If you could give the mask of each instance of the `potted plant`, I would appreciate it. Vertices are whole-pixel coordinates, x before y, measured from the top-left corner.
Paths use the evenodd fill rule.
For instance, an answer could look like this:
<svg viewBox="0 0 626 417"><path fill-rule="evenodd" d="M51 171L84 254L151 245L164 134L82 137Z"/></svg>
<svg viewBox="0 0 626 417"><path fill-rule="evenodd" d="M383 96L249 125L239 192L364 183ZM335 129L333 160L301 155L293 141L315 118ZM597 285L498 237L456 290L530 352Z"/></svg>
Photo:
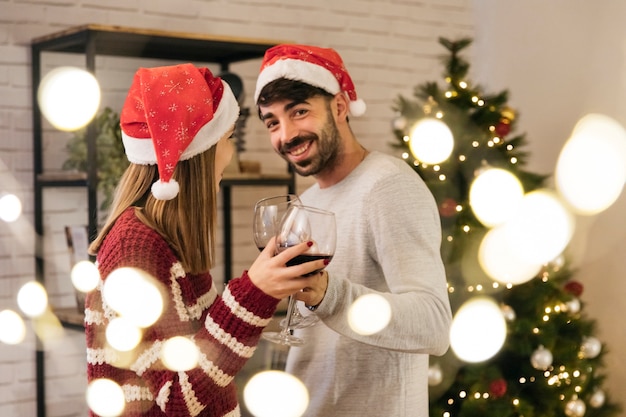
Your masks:
<svg viewBox="0 0 626 417"><path fill-rule="evenodd" d="M98 190L105 196L99 208L104 210L111 204L115 188L119 180L129 163L126 157L121 137L120 121L119 114L107 107L94 118L96 133L96 142L97 156L96 161L98 169ZM67 144L68 158L63 165L63 169L87 172L87 156L86 127L76 131Z"/></svg>

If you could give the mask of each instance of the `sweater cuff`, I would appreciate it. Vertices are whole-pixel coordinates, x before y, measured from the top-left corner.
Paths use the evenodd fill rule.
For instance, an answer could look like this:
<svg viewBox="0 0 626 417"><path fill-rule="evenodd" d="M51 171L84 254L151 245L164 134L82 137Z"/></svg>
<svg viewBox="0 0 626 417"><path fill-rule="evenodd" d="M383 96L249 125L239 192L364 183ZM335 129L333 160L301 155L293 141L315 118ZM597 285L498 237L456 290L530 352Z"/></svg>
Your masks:
<svg viewBox="0 0 626 417"><path fill-rule="evenodd" d="M268 295L261 290L253 283L248 275L248 271L244 270L241 277L233 279L228 283L228 289L238 303L247 310L262 318L272 318L280 300Z"/></svg>

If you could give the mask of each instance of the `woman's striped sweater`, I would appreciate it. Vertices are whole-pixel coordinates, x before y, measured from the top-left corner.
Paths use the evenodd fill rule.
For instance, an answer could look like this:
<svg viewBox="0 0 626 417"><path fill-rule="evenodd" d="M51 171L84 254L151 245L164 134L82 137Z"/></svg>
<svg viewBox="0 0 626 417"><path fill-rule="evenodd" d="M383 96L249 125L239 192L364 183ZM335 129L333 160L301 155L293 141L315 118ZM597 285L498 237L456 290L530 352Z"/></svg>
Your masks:
<svg viewBox="0 0 626 417"><path fill-rule="evenodd" d="M87 295L85 313L88 371L88 381L106 377L120 385L126 397L126 405L123 416L240 416L236 389L233 382L234 377L252 355L263 329L270 322L279 300L265 294L252 283L246 272L239 278L231 280L220 297L209 273L194 275L186 273L170 247L161 236L137 219L132 208L122 214L105 239L98 253L97 262L101 278L98 287ZM144 329L141 344L131 352L119 352L109 346L105 338L106 326L116 315L102 298L103 284L111 272L122 267L139 268L154 277L160 284L165 300L163 313L155 324ZM159 356L164 342L173 336L187 336L199 347L200 355L198 366L188 371L172 371L165 368ZM142 303L142 294L136 294L136 303Z"/></svg>

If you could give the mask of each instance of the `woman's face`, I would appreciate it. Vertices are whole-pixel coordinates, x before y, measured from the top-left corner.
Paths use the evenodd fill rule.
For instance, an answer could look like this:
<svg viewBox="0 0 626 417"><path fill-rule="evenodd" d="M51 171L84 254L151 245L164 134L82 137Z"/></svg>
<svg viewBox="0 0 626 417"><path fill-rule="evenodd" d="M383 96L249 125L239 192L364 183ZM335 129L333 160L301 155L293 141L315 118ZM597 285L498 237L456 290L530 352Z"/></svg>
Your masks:
<svg viewBox="0 0 626 417"><path fill-rule="evenodd" d="M220 139L216 145L215 168L216 187L219 191L219 185L221 180L223 176L224 171L229 164L234 154L234 146L232 140L233 129L231 129Z"/></svg>

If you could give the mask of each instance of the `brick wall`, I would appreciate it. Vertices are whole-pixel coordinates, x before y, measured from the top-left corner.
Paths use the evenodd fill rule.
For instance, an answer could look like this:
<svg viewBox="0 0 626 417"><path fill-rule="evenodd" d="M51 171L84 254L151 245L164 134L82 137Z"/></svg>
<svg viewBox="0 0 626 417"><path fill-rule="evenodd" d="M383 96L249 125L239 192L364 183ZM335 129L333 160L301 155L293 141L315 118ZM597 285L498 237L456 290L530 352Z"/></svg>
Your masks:
<svg viewBox="0 0 626 417"><path fill-rule="evenodd" d="M91 23L309 43L334 47L341 53L354 80L358 93L368 104L367 115L351 123L358 138L369 149L390 152L392 105L398 94L409 95L416 84L440 76L438 37L472 36L474 30L470 0L341 0L319 0L315 2L266 0L155 0L148 2L128 2L124 0L1 0L0 5L0 190L16 193L24 204L24 215L15 224L0 223L0 309L17 309L15 295L20 286L34 277L34 239L33 232L31 96L29 43L31 39L77 25ZM45 192L45 228L44 251L47 262L47 285L52 305L72 307L75 297L68 277L69 266L62 226L86 222L86 199L83 191L51 189ZM47 413L53 417L84 416L85 363L83 334L77 331L67 330L53 343L45 344L46 367ZM29 417L35 415L36 391L33 330L29 328L27 339L18 346L0 345L0 416ZM233 190L234 274L249 266L258 252L250 240L251 207L257 199L279 191L274 188L239 187ZM136 67L166 64L145 60L97 57L97 75L104 89L102 105L119 109ZM272 151L260 122L253 115L248 122L246 148L241 159L260 161L264 172L282 171L286 166ZM45 151L45 169L59 169L65 158L64 148L69 135L48 128L46 132ZM245 106L252 106L252 93L259 61L235 64L231 69L243 78L247 95ZM43 64L47 70L60 65L83 65L82 56L52 54L45 56ZM311 181L298 179L298 188L303 190ZM213 273L220 280L224 270L220 264Z"/></svg>

